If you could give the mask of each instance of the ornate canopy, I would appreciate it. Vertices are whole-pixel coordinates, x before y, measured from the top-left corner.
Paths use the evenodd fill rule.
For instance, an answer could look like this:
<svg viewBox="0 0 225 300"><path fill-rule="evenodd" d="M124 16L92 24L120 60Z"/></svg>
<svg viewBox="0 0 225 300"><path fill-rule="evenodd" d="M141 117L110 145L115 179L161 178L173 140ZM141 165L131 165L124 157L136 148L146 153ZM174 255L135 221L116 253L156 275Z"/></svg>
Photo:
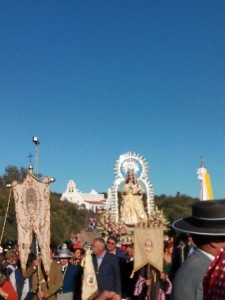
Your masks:
<svg viewBox="0 0 225 300"><path fill-rule="evenodd" d="M147 212L149 216L154 209L154 196L152 184L148 178L148 169L149 171L148 163L145 158L141 155L137 153L133 152L127 152L127 153L120 155L115 164L114 171L115 175L115 179L113 184L110 190L109 201L110 199L109 207L112 215L115 217L116 221L119 221L120 217L119 211L118 194L120 184L125 180L127 176L127 172L133 172L138 181L142 184L145 190L147 198Z"/></svg>

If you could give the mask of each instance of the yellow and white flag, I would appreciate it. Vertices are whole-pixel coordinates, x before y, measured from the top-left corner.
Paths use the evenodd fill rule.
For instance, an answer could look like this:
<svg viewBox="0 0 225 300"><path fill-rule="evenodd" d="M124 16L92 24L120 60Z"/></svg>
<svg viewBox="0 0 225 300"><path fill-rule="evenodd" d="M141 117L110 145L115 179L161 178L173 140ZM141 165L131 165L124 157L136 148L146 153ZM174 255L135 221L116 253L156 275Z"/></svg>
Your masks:
<svg viewBox="0 0 225 300"><path fill-rule="evenodd" d="M90 249L87 249L86 252L84 262L84 273L82 287L82 300L91 300L95 298L98 294L98 289L96 276L93 263Z"/></svg>
<svg viewBox="0 0 225 300"><path fill-rule="evenodd" d="M140 269L148 263L159 271L163 271L163 226L160 227L144 228L139 227L135 228L134 233L134 272Z"/></svg>
<svg viewBox="0 0 225 300"><path fill-rule="evenodd" d="M200 200L202 201L209 200L213 200L213 195L211 183L210 179L210 175L206 168L205 167L203 161L201 164L201 167L197 169L198 178L200 181Z"/></svg>

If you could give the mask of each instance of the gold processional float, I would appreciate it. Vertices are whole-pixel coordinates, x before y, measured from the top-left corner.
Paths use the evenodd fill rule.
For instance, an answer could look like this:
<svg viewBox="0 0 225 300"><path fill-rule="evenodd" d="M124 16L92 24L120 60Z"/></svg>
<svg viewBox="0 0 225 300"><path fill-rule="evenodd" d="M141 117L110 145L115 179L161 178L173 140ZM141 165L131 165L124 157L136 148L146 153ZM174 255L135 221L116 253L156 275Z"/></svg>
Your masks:
<svg viewBox="0 0 225 300"><path fill-rule="evenodd" d="M133 273L141 269L142 267L147 266L147 277L154 282L154 274L156 271L163 272L163 266L164 231L168 230L169 224L164 217L162 212L154 205L154 197L152 185L148 177L148 163L142 156L136 153L128 152L119 157L115 165L115 180L108 193L109 209L107 212L101 215L97 223L97 228L105 240L111 235L115 235L121 244L125 244L134 243L134 266ZM82 300L89 300L94 299L97 291L97 282L91 258L90 257L91 253L89 250L86 255L86 260L84 263L84 268L83 291ZM147 298L150 299L151 290L151 286L148 286Z"/></svg>

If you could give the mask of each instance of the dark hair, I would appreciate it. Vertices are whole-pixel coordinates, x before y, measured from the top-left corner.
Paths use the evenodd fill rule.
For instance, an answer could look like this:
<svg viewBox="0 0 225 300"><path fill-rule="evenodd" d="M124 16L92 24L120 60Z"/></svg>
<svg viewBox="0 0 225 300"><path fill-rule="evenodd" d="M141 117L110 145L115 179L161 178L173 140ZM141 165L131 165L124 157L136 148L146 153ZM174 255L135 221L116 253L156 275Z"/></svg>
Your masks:
<svg viewBox="0 0 225 300"><path fill-rule="evenodd" d="M79 249L81 250L81 255L83 256L85 254L85 250L83 248Z"/></svg>
<svg viewBox="0 0 225 300"><path fill-rule="evenodd" d="M73 253L74 253L78 250L80 250L80 254L83 255L85 254L85 250L82 248L75 248L74 250L73 248Z"/></svg>
<svg viewBox="0 0 225 300"><path fill-rule="evenodd" d="M108 237L107 242L110 240L113 240L116 244L117 242L117 237L113 235L112 235Z"/></svg>
<svg viewBox="0 0 225 300"><path fill-rule="evenodd" d="M168 243L170 242L166 241L164 243L164 251L165 253L166 249L173 248L174 247L173 243Z"/></svg>
<svg viewBox="0 0 225 300"><path fill-rule="evenodd" d="M209 244L213 242L219 243L220 242L225 242L225 236L215 236L199 235L192 235L192 239L195 245L198 247Z"/></svg>

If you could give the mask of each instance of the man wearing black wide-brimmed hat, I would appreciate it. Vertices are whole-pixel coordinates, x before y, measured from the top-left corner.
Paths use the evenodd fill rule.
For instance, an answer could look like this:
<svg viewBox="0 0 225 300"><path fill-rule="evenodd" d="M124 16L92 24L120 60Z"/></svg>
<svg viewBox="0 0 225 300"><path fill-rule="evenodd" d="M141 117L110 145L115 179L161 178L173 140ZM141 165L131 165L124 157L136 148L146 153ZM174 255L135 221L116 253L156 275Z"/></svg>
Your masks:
<svg viewBox="0 0 225 300"><path fill-rule="evenodd" d="M193 204L192 211L192 216L175 221L172 226L178 231L188 233L192 235L193 242L196 244L197 248L192 255L189 256L177 272L173 284L173 288L170 300L203 300L203 288L202 283L204 275L211 262L212 262L222 247L225 247L225 200L211 200L209 201L200 201Z"/></svg>

